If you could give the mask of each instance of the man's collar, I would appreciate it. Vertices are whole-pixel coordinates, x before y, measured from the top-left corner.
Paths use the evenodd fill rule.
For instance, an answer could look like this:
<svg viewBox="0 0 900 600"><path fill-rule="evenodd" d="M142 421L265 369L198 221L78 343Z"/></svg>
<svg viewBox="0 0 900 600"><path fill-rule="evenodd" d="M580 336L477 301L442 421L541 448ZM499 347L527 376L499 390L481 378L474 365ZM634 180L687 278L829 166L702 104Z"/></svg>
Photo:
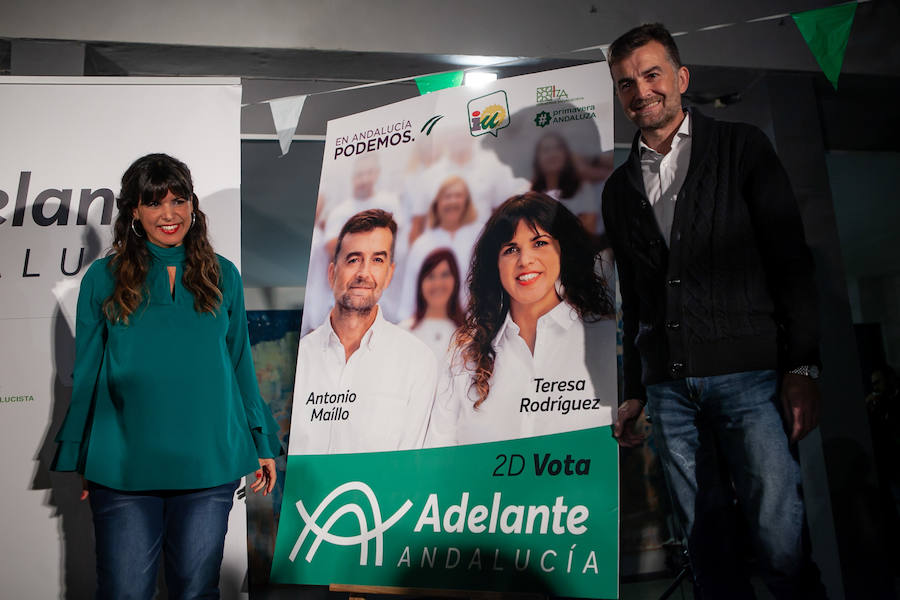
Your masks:
<svg viewBox="0 0 900 600"><path fill-rule="evenodd" d="M710 138L713 119L705 115L694 107L689 107L685 109L691 115L691 129L692 143L690 164L687 177L691 177L692 173L705 155ZM641 168L641 154L639 145L641 134L639 129L634 135L630 155L623 167L627 179L634 189L644 193L644 186Z"/></svg>
<svg viewBox="0 0 900 600"><path fill-rule="evenodd" d="M376 315L374 321L363 335L361 341L361 346L365 345L370 349L372 348L373 338L378 337L378 332L383 330L387 323L383 316L379 305L375 305ZM339 336L335 331L331 321L331 314L330 312L326 322L328 329L328 334L324 339L324 345L326 348L333 343L342 345Z"/></svg>
<svg viewBox="0 0 900 600"><path fill-rule="evenodd" d="M389 324L383 316L380 306L376 304L375 308L376 312L375 320L364 335L362 339L361 345L365 344L370 349L372 349L374 344L383 337L382 333Z"/></svg>
<svg viewBox="0 0 900 600"><path fill-rule="evenodd" d="M670 152L684 138L691 136L691 111L687 108L683 109L684 115L682 121L674 136L670 148ZM638 149L642 157L645 152L650 152L659 156L663 156L663 154L647 145L639 131L638 134Z"/></svg>

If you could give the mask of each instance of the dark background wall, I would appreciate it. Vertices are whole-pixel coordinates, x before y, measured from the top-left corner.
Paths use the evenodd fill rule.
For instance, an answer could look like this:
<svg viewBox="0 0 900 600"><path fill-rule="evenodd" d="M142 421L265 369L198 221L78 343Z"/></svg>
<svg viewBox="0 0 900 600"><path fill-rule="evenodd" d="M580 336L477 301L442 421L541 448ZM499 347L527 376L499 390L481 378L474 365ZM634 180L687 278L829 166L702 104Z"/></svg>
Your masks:
<svg viewBox="0 0 900 600"><path fill-rule="evenodd" d="M190 4L95 1L77 4L46 0L4 6L0 29L0 75L85 75L100 76L239 75L243 80L242 149L243 261L249 308L295 308L302 303L305 260L321 161L321 140L327 120L419 94L411 80L330 95L319 93L354 85L503 61L500 77L603 59L598 49L572 53L575 49L605 45L623 30L648 20L663 20L674 32L693 77L687 100L712 116L755 123L770 136L791 176L815 259L821 301L824 403L821 426L801 447L815 554L833 597L891 597L896 570L895 534L879 495L864 401L872 355L900 364L900 237L893 232L900 220L897 190L900 183L900 156L894 148L900 113L891 107L900 90L900 47L895 40L900 14L896 1L873 0L858 7L838 91L825 80L787 12L832 5L821 1L737 3L649 2L626 6L580 0L564 3L503 1L491 3L491 18L480 18L485 4L399 1L270 3L264 8L205 0ZM280 159L266 99L310 92L290 154ZM618 155L630 142L634 129L617 110L615 118Z"/></svg>

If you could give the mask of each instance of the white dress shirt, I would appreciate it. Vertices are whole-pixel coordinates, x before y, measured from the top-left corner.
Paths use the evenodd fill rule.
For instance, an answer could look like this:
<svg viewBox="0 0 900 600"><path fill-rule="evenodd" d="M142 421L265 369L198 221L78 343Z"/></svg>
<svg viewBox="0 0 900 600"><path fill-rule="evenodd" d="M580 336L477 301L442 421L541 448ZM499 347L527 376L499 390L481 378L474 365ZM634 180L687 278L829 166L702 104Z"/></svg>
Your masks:
<svg viewBox="0 0 900 600"><path fill-rule="evenodd" d="M457 325L449 318L423 318L415 328L413 328L415 318L411 317L397 324L402 328L409 331L430 348L441 365L446 364L446 359L452 338L457 329Z"/></svg>
<svg viewBox="0 0 900 600"><path fill-rule="evenodd" d="M291 424L290 454L322 454L368 452L409 449L422 447L432 405L437 375L436 364L431 350L412 334L385 320L379 307L374 323L364 335L359 348L346 361L344 348L327 318L325 323L300 340Z"/></svg>
<svg viewBox="0 0 900 600"><path fill-rule="evenodd" d="M673 139L670 151L664 155L647 146L642 139L639 144L641 152L641 167L646 195L654 210L657 222L668 246L669 245L676 201L687 174L690 160L691 144L691 135L690 112L685 112L684 118Z"/></svg>
<svg viewBox="0 0 900 600"><path fill-rule="evenodd" d="M458 353L449 367L442 372L426 440L427 447L497 441L559 433L609 425L617 406L616 325L614 319L583 323L572 306L562 302L538 320L534 356L519 334L519 328L508 314L493 343L496 355L488 398L477 409L473 406L478 396L472 386L472 374L462 366Z"/></svg>

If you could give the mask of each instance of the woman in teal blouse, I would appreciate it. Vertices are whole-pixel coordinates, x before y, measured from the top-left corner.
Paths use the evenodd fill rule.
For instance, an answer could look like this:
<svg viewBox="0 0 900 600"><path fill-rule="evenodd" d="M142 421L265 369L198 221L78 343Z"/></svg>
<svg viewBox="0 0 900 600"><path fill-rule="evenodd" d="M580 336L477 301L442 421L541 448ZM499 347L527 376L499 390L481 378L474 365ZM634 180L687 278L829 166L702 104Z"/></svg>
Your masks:
<svg viewBox="0 0 900 600"><path fill-rule="evenodd" d="M206 217L199 208L188 167L163 153L139 158L123 175L111 254L93 263L82 280L77 309L74 389L66 419L56 439L59 445L52 469L81 472L87 484L81 498L90 497L96 534L98 598L152 598L160 550L164 549L167 586L171 598L218 597L218 581L232 496L242 476L256 470L252 491L271 492L276 478L273 458L281 453L277 425L259 393L250 351L241 280L235 265L214 253L208 241Z"/></svg>

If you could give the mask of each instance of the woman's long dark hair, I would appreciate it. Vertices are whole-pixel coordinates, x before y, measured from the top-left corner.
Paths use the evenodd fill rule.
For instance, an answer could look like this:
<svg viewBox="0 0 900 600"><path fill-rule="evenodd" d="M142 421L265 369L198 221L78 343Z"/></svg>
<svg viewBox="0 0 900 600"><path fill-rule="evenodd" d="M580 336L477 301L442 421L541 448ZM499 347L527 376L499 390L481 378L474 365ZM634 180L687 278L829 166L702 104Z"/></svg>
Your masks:
<svg viewBox="0 0 900 600"><path fill-rule="evenodd" d="M560 199L567 199L573 197L577 192L581 184L580 178L577 172L572 153L563 136L556 132L548 132L541 137L536 146L532 167L533 168L532 191L543 192L548 192L546 177L540 166L538 157L540 145L546 140L553 139L561 146L565 157L563 168L559 176Z"/></svg>
<svg viewBox="0 0 900 600"><path fill-rule="evenodd" d="M475 408L485 401L489 392L495 357L493 341L506 316L510 303L508 294L501 285L498 264L501 247L512 239L520 222L524 222L535 231L540 227L558 241L560 248L560 278L562 286L561 298L573 307L583 321L595 321L614 315L614 303L605 281L595 270L596 253L593 248L591 238L579 219L560 203L543 193L530 192L507 199L495 212L486 224L475 246L471 268L467 281L470 293L465 322L457 332L456 339L465 367L474 371L473 385L478 395Z"/></svg>
<svg viewBox="0 0 900 600"><path fill-rule="evenodd" d="M223 298L219 288L220 272L218 260L208 240L206 215L199 209L199 201L193 190L192 178L187 166L173 157L163 154L150 154L135 161L123 174L120 195L117 199L118 215L114 225L114 238L111 252L113 256L110 263L115 283L113 294L103 303L104 315L112 322L126 323L145 298L145 285L150 263L150 254L146 246L146 235L139 222L133 219L133 211L138 205L161 200L170 192L176 196L190 200L192 205L193 221L184 238L185 260L182 283L194 298L194 307L197 312L215 312Z"/></svg>
<svg viewBox="0 0 900 600"><path fill-rule="evenodd" d="M448 316L458 328L464 321L464 316L459 300L461 281L458 265L452 250L445 248L438 248L427 255L423 262L418 275L416 285L417 294L416 299L416 309L412 329L416 328L424 317L427 308L427 304L422 291L422 284L425 278L438 266L443 262L447 262L454 281L453 290L446 309Z"/></svg>

